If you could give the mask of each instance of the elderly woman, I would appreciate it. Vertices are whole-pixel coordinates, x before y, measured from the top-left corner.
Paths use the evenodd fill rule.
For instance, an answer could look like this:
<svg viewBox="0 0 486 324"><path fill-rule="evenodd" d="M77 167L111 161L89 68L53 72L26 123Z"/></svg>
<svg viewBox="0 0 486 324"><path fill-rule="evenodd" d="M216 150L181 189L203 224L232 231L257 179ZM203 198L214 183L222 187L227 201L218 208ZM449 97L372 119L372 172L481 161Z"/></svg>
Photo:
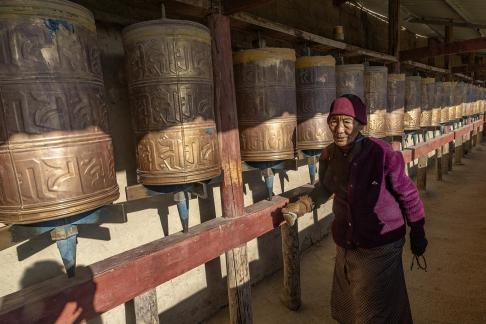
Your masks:
<svg viewBox="0 0 486 324"><path fill-rule="evenodd" d="M406 230L405 221L410 227L411 252L417 257L423 254L427 245L424 229L424 209L417 190L410 178L405 173L405 165L401 152L393 150L390 144L375 138L363 136L360 132L367 122L365 105L358 96L344 95L335 100L331 107L328 119L328 125L333 135L334 143L322 150L319 162L319 181L310 195L300 197L297 202L288 204L282 211L286 220L291 223L299 216L314 209L334 194L333 211L335 218L332 225L333 238L337 246L331 301L332 317L341 323L367 323L371 324L388 323L412 323L410 307L404 277L402 262L402 253Z"/></svg>

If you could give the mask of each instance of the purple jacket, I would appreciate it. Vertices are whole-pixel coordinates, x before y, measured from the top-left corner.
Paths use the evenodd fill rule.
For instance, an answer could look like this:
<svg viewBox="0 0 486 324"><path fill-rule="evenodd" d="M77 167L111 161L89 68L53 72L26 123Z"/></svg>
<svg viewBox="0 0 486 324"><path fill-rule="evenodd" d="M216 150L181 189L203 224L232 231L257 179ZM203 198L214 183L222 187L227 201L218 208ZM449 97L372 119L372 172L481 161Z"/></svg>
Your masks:
<svg viewBox="0 0 486 324"><path fill-rule="evenodd" d="M396 241L405 235L405 220L412 226L423 226L424 220L424 209L415 185L405 173L405 165L401 152L393 150L390 144L381 140L370 137L361 136L347 153L333 144L330 145L321 152L319 167L319 182L311 196L318 203L326 201L330 195L334 194L333 210L335 217L332 227L333 237L337 245L344 247L352 247L357 246L367 248L375 247Z"/></svg>

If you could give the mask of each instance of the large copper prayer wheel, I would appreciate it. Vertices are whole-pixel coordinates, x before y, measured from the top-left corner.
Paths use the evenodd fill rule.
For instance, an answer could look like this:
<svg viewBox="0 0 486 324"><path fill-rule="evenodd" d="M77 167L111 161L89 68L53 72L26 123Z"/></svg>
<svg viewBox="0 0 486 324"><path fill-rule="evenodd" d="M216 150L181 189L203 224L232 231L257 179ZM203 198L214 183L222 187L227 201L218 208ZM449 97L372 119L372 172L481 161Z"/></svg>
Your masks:
<svg viewBox="0 0 486 324"><path fill-rule="evenodd" d="M451 82L442 82L443 89L442 90L442 96L441 117L441 123L446 123L450 121L450 117L449 115L451 103Z"/></svg>
<svg viewBox="0 0 486 324"><path fill-rule="evenodd" d="M294 158L294 137L297 124L296 109L295 66L295 51L291 49L277 48L262 48L241 51L234 53L233 57L240 140L241 156L243 161L276 161Z"/></svg>
<svg viewBox="0 0 486 324"><path fill-rule="evenodd" d="M422 84L421 97L422 95L421 104L421 108L420 127L428 127L432 126L432 110L435 105L435 78L422 78Z"/></svg>
<svg viewBox="0 0 486 324"><path fill-rule="evenodd" d="M421 77L417 76L407 76L405 83L405 105L404 128L406 130L416 130L420 128L421 104L421 86Z"/></svg>
<svg viewBox="0 0 486 324"><path fill-rule="evenodd" d="M108 204L118 198L119 192L115 176L112 142L108 130L107 112L104 99L104 88L93 15L85 8L70 2L58 0L2 0L0 4L1 53L0 86L0 223L31 223L70 216Z"/></svg>
<svg viewBox="0 0 486 324"><path fill-rule="evenodd" d="M434 96L433 100L434 104L432 107L431 112L431 126L440 126L441 120L441 110L443 98L443 86L442 82L435 82L434 85Z"/></svg>
<svg viewBox="0 0 486 324"><path fill-rule="evenodd" d="M331 104L336 96L335 67L335 59L331 56L304 56L296 59L296 79L297 101L297 147L302 150L317 149L323 148L332 142L333 138L327 124L327 119Z"/></svg>
<svg viewBox="0 0 486 324"><path fill-rule="evenodd" d="M404 120L405 98L405 74L389 74L387 80L387 106L386 123L385 121L386 129L386 136L402 136L404 129Z"/></svg>
<svg viewBox="0 0 486 324"><path fill-rule="evenodd" d="M386 137L386 125L385 125L387 101L387 79L388 71L385 66L370 66L365 68L364 75L364 85L365 99L368 109L368 123L365 132L370 135L376 137Z"/></svg>
<svg viewBox="0 0 486 324"><path fill-rule="evenodd" d="M169 185L190 183L209 179L220 174L220 167L216 127L214 117L211 47L211 40L208 29L204 26L195 22L164 19L144 22L132 25L123 30L123 41L125 46L131 111L137 142L137 161L139 181L146 185Z"/></svg>
<svg viewBox="0 0 486 324"><path fill-rule="evenodd" d="M338 97L345 94L352 94L356 95L365 101L364 92L364 65L360 64L351 64L347 65L336 65L336 92Z"/></svg>

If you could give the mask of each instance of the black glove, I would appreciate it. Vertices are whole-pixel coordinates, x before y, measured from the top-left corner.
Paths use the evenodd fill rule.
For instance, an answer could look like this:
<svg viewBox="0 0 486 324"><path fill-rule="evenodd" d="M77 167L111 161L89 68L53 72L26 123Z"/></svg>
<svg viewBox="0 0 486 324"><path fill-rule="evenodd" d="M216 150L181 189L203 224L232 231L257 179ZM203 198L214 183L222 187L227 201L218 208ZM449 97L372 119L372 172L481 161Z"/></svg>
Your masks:
<svg viewBox="0 0 486 324"><path fill-rule="evenodd" d="M425 236L425 233L423 225L423 221L419 221L419 222L411 224L410 237L410 243L411 249L413 254L418 257L423 255L425 251L428 244L428 242Z"/></svg>

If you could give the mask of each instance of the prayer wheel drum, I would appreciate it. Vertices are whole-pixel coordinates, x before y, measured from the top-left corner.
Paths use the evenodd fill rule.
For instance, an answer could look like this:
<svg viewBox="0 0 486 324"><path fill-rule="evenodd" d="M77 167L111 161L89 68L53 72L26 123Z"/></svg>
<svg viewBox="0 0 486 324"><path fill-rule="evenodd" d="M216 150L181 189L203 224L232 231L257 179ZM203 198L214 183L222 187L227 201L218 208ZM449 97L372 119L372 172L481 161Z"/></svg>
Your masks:
<svg viewBox="0 0 486 324"><path fill-rule="evenodd" d="M188 21L163 19L139 23L126 27L123 31L123 40L126 52L130 102L133 123L137 141L137 161L139 182L148 185L166 185L185 184L210 179L220 174L220 165L214 111L211 50L211 41L209 30L203 25Z"/></svg>
<svg viewBox="0 0 486 324"><path fill-rule="evenodd" d="M446 123L450 121L450 117L449 115L451 103L451 82L442 82L442 87L443 85L442 92L442 96L441 117L441 123Z"/></svg>
<svg viewBox="0 0 486 324"><path fill-rule="evenodd" d="M455 113L455 119L461 119L463 115L463 104L462 104L464 100L464 83L462 82L457 82L456 85L454 93Z"/></svg>
<svg viewBox="0 0 486 324"><path fill-rule="evenodd" d="M401 136L404 131L405 88L405 74L389 74L387 82L387 104L386 127L386 136Z"/></svg>
<svg viewBox="0 0 486 324"><path fill-rule="evenodd" d="M421 86L421 77L417 76L407 76L405 83L405 105L404 128L406 130L415 130L420 129L421 103Z"/></svg>
<svg viewBox="0 0 486 324"><path fill-rule="evenodd" d="M295 65L295 51L291 49L279 48L261 48L241 51L234 53L233 58L237 107L240 136L241 160L253 162L276 161L294 158L295 147L294 140L297 123L296 110Z"/></svg>
<svg viewBox="0 0 486 324"><path fill-rule="evenodd" d="M421 108L420 127L428 127L432 126L432 110L435 106L435 78L422 78L422 93Z"/></svg>
<svg viewBox="0 0 486 324"><path fill-rule="evenodd" d="M0 121L0 222L9 224L32 223L71 216L94 209L118 199L119 191L116 183L112 142L108 129L107 111L104 98L104 88L94 20L92 14L87 9L71 2L58 0L5 0L0 2L0 24L4 33L0 40L2 49L0 76L0 94L1 98Z"/></svg>
<svg viewBox="0 0 486 324"><path fill-rule="evenodd" d="M441 108L443 99L442 97L443 87L442 82L434 82L433 100L432 98L434 105L432 106L431 113L431 126L440 126L441 118Z"/></svg>
<svg viewBox="0 0 486 324"><path fill-rule="evenodd" d="M335 59L331 56L304 56L296 59L296 81L297 103L297 148L303 150L310 150L321 149L333 142L333 138L327 124L327 119L331 104L336 96L335 67Z"/></svg>
<svg viewBox="0 0 486 324"><path fill-rule="evenodd" d="M346 94L352 94L356 95L365 101L364 92L364 65L360 64L351 64L347 65L336 65L336 89L337 97Z"/></svg>
<svg viewBox="0 0 486 324"><path fill-rule="evenodd" d="M366 133L375 137L386 137L386 131L385 121L386 117L387 97L387 79L388 71L385 66L367 66L364 71L364 85L365 99L368 109L368 123L366 126Z"/></svg>

